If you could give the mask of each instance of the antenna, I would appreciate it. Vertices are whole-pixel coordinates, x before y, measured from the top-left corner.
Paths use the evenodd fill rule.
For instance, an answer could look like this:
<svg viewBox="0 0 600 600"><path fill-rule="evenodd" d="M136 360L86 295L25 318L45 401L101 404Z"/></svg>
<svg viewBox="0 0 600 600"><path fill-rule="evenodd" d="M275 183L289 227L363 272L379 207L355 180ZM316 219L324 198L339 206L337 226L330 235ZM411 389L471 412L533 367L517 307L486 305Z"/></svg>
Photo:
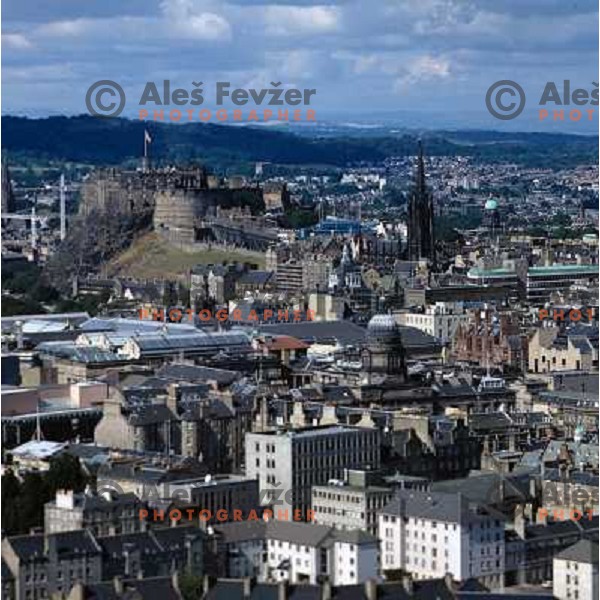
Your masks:
<svg viewBox="0 0 600 600"><path fill-rule="evenodd" d="M34 204L31 210L31 245L33 250L37 250L37 243L36 220L36 208Z"/></svg>
<svg viewBox="0 0 600 600"><path fill-rule="evenodd" d="M60 181L60 237L61 241L65 239L66 235L66 200L65 179L64 174L61 174Z"/></svg>
<svg viewBox="0 0 600 600"><path fill-rule="evenodd" d="M41 441L42 437L41 425L39 407L39 398L36 403L36 431L35 438L37 442Z"/></svg>

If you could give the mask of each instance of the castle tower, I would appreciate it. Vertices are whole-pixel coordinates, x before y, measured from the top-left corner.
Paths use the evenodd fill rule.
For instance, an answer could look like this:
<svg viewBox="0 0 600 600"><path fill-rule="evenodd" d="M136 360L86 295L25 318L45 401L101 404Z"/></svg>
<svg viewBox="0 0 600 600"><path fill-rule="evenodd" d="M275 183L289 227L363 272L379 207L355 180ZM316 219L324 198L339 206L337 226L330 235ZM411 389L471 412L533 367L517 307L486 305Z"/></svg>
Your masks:
<svg viewBox="0 0 600 600"><path fill-rule="evenodd" d="M434 220L433 196L426 185L423 150L420 140L417 164L417 170L414 187L411 193L408 204L408 260L417 262L426 258L433 266L435 263L435 244L433 220Z"/></svg>

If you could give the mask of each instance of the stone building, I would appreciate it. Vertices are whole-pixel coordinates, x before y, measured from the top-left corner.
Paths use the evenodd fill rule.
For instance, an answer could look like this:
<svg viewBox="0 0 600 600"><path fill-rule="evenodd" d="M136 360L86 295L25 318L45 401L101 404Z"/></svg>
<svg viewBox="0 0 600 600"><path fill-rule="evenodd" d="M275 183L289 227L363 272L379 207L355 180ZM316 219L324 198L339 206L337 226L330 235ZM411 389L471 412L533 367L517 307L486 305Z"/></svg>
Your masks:
<svg viewBox="0 0 600 600"><path fill-rule="evenodd" d="M347 469L342 480L330 480L327 485L312 487L312 506L316 523L346 530L354 529L367 531L373 535L377 536L377 512L384 507L393 496L393 490L389 487L383 485L380 477L377 472L353 469Z"/></svg>
<svg viewBox="0 0 600 600"><path fill-rule="evenodd" d="M27 600L35 598L50 598L56 595L66 596L76 584L93 584L116 578L140 578L169 575L179 570L191 570L202 574L204 566L204 544L205 536L198 528L182 526L121 535L99 537L86 530L82 530L51 534L35 534L7 537L2 540L2 557L14 581L14 600Z"/></svg>
<svg viewBox="0 0 600 600"><path fill-rule="evenodd" d="M521 333L516 313L508 311L497 311L490 308L480 310L475 310L471 313L471 317L467 322L461 321L457 327L451 352L451 357L454 362L473 364L486 368L522 372L527 366L527 338Z"/></svg>
<svg viewBox="0 0 600 600"><path fill-rule="evenodd" d="M408 205L408 260L414 261L426 260L435 265L434 211L432 192L427 188L422 145L419 142L419 152L417 162L417 169L414 188L409 198Z"/></svg>
<svg viewBox="0 0 600 600"><path fill-rule="evenodd" d="M538 328L529 342L529 371L536 373L548 373L554 371L578 371L589 372L598 370L598 326L578 324L565 328L555 326Z"/></svg>
<svg viewBox="0 0 600 600"><path fill-rule="evenodd" d="M143 505L134 494L123 494L110 498L87 491L83 493L76 493L71 490L58 490L55 499L45 504L44 511L44 526L47 534L84 529L89 529L96 535L118 535L124 533L133 533L142 529L143 524L139 517L139 511Z"/></svg>
<svg viewBox="0 0 600 600"><path fill-rule="evenodd" d="M236 297L236 282L245 271L246 267L238 263L232 263L225 265L196 265L192 270L190 274L190 299L193 305L199 307L214 304L223 304Z"/></svg>
<svg viewBox="0 0 600 600"><path fill-rule="evenodd" d="M196 385L179 385L174 383L169 385L166 396L160 394L151 399L144 400L134 393L126 395L116 390L103 406L103 418L97 425L94 438L96 443L109 447L149 452L170 452L199 459L213 472L225 472L241 468L244 454L244 434L251 429L252 417L252 399L225 393L207 395Z"/></svg>
<svg viewBox="0 0 600 600"><path fill-rule="evenodd" d="M370 321L367 328L367 338L362 353L363 370L370 375L375 373L385 375L403 382L406 378L406 355L399 326L392 315L375 315Z"/></svg>
<svg viewBox="0 0 600 600"><path fill-rule="evenodd" d="M334 425L246 434L246 476L258 478L263 502L278 509L292 511L299 510L304 520L312 503L311 486L326 484L329 480L343 478L344 468L367 468L378 469L380 465L380 432L375 428Z"/></svg>

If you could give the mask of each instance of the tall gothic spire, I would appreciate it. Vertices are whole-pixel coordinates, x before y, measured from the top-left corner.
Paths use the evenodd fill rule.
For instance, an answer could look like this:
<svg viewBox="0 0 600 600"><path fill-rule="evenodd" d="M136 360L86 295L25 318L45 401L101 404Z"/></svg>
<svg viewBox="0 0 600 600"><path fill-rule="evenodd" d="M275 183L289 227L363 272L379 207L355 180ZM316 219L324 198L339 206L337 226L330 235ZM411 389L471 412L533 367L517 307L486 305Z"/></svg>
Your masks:
<svg viewBox="0 0 600 600"><path fill-rule="evenodd" d="M433 226L434 211L432 194L427 187L425 173L423 145L419 139L418 146L417 166L414 187L410 195L408 205L408 259L412 261L428 260L431 264L435 264L435 246Z"/></svg>
<svg viewBox="0 0 600 600"><path fill-rule="evenodd" d="M425 170L424 163L423 146L422 141L419 137L418 144L418 158L416 179L416 183L417 189L421 190L425 190Z"/></svg>

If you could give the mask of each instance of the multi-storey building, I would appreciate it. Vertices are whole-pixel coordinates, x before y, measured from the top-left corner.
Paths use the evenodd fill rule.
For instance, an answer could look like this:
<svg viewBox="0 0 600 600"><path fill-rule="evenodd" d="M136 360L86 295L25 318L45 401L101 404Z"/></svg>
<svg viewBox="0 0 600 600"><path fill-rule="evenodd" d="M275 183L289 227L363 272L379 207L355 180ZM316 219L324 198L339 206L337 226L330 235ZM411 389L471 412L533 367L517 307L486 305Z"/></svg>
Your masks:
<svg viewBox="0 0 600 600"><path fill-rule="evenodd" d="M549 373L555 371L581 371L588 372L598 369L598 327L590 324L578 324L564 328L552 325L538 328L529 342L529 371L536 373Z"/></svg>
<svg viewBox="0 0 600 600"><path fill-rule="evenodd" d="M142 529L143 524L139 517L139 511L143 504L133 493L116 495L112 498L90 493L75 493L71 490L58 490L54 501L46 503L44 511L44 524L46 533L56 533L84 529L90 529L95 535L118 535L122 533L132 533Z"/></svg>
<svg viewBox="0 0 600 600"><path fill-rule="evenodd" d="M365 530L374 535L377 535L377 512L386 505L393 495L393 489L381 485L376 473L370 471L347 469L342 480L331 480L326 486L312 486L312 508L314 512L314 519L316 523L345 530L360 529Z"/></svg>
<svg viewBox="0 0 600 600"><path fill-rule="evenodd" d="M381 541L382 571L401 569L420 579L429 579L451 574L454 580L461 581L476 579L491 589L502 589L504 581L504 522L497 514L493 515L458 493L427 492L414 490L400 490L391 502L379 514L379 537Z"/></svg>
<svg viewBox="0 0 600 600"><path fill-rule="evenodd" d="M272 520L268 522L249 522L242 524L217 525L215 529L218 541L221 573L229 577L255 577L262 581L275 581L302 584L356 585L366 581L379 579L379 556L378 539L373 535L360 530L344 531L322 525Z"/></svg>
<svg viewBox="0 0 600 600"><path fill-rule="evenodd" d="M2 557L13 580L14 600L24 600L50 598L56 595L67 595L75 584L91 584L117 577L141 578L172 574L178 570L187 570L202 574L204 562L204 535L198 528L181 526L115 536L97 537L88 530L82 530L50 534L35 534L7 537L2 542Z"/></svg>
<svg viewBox="0 0 600 600"><path fill-rule="evenodd" d="M420 330L445 342L448 342L452 340L460 323L465 323L469 320L469 316L465 311L462 303L456 303L436 302L435 305L428 305L424 311L418 312L414 311L398 314L398 320L401 325L413 327Z"/></svg>
<svg viewBox="0 0 600 600"><path fill-rule="evenodd" d="M456 361L462 363L506 370L521 371L525 369L527 364L527 338L521 333L517 313L510 311L497 311L490 308L482 310L476 310L471 313L468 321L459 323L455 334L452 350L452 358Z"/></svg>
<svg viewBox="0 0 600 600"><path fill-rule="evenodd" d="M591 540L583 539L558 554L553 560L553 596L559 600L595 600L599 594L599 545Z"/></svg>
<svg viewBox="0 0 600 600"><path fill-rule="evenodd" d="M246 435L246 473L248 477L259 479L262 504L272 504L276 511L298 510L303 518L310 518L312 485L325 485L332 479L342 479L345 468L380 468L380 434L377 429L334 425L291 430L282 430L260 433L250 433Z"/></svg>

